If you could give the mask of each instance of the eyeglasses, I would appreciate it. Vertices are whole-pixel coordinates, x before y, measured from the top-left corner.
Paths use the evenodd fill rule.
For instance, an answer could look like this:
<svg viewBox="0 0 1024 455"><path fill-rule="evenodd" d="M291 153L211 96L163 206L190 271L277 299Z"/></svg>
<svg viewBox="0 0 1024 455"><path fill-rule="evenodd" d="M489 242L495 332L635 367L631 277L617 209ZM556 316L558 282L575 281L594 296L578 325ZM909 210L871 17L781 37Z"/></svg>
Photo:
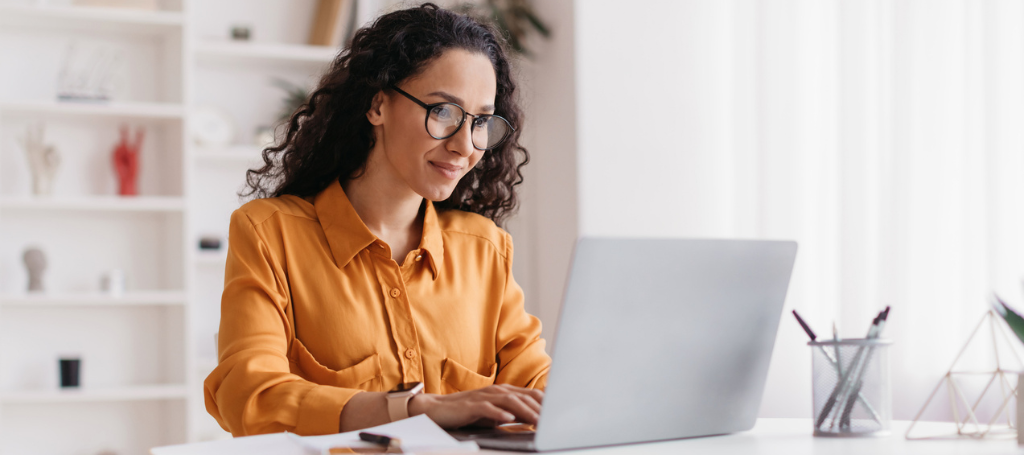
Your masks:
<svg viewBox="0 0 1024 455"><path fill-rule="evenodd" d="M471 123L471 135L474 148L481 150L489 150L499 145L515 130L507 120L500 116L487 114L478 115L467 113L465 109L455 103L446 102L427 104L393 85L390 87L427 110L425 125L427 132L432 138L440 140L450 138L460 130L468 116L474 117Z"/></svg>

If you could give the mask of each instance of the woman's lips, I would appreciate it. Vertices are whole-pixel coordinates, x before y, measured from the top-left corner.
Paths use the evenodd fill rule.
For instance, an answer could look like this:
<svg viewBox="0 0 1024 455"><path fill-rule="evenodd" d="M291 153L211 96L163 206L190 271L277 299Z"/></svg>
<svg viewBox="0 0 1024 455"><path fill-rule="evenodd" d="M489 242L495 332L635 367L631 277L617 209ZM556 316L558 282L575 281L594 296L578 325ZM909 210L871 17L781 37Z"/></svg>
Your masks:
<svg viewBox="0 0 1024 455"><path fill-rule="evenodd" d="M445 177L453 180L457 180L460 176L460 171L464 168L457 165L446 163L429 161L432 167Z"/></svg>

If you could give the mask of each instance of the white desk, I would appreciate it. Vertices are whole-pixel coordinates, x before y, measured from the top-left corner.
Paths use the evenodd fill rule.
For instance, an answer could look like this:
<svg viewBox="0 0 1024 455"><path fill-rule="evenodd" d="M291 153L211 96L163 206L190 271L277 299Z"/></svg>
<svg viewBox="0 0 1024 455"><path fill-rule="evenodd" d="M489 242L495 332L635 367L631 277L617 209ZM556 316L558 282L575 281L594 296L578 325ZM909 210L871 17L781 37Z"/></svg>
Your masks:
<svg viewBox="0 0 1024 455"><path fill-rule="evenodd" d="M965 455L1024 454L1024 449L1018 449L1016 438L974 440L970 439L908 441L903 436L910 422L902 421L893 422L893 435L885 438L829 438L812 436L813 425L810 419L760 419L753 430L732 435L610 447L553 453L597 455L640 454L648 455L669 454L697 455L702 454L743 455L803 455L818 454L839 455L854 454L877 455ZM924 422L917 425L914 430L915 435L947 434L956 429L952 424L943 424ZM486 450L482 454L507 454L512 453Z"/></svg>

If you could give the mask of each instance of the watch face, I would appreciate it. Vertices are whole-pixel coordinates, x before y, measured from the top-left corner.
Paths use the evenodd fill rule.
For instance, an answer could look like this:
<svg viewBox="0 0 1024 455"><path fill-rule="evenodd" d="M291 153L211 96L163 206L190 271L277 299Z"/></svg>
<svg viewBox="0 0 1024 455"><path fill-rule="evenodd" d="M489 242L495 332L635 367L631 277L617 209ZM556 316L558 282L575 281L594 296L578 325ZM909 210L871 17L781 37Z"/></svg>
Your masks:
<svg viewBox="0 0 1024 455"><path fill-rule="evenodd" d="M410 383L403 383L398 385L393 389L389 392L403 392L411 390L422 384L421 382L412 382Z"/></svg>

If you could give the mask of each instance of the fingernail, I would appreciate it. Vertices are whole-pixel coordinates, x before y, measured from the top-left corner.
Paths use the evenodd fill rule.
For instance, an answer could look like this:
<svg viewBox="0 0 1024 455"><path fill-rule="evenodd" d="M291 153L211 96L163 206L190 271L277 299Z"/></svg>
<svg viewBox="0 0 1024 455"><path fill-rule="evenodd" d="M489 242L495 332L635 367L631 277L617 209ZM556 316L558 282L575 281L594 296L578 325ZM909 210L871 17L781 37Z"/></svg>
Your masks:
<svg viewBox="0 0 1024 455"><path fill-rule="evenodd" d="M505 413L503 416L505 421L513 421L515 416L509 413Z"/></svg>

